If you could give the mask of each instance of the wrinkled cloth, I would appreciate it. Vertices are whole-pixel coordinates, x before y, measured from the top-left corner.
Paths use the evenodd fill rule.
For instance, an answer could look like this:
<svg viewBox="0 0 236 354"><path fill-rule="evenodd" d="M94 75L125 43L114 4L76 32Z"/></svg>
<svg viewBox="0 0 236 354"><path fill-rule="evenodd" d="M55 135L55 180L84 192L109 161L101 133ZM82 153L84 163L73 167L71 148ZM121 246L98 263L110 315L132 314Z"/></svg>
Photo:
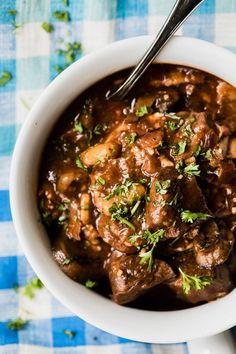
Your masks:
<svg viewBox="0 0 236 354"><path fill-rule="evenodd" d="M36 292L36 296L32 299L25 297L23 287L34 276L33 272L22 251L15 234L9 204L9 173L12 154L17 135L31 107L42 91L57 74L54 65L63 65L63 58L56 53L56 49L62 49L66 42L81 42L83 55L114 41L133 36L157 33L174 2L170 0L69 0L69 7L64 6L63 0L0 0L0 77L5 70L11 73L12 79L4 86L0 86L0 354L75 354L79 353L94 354L187 354L187 343L165 345L138 343L108 334L90 325L74 315L62 305L44 288ZM177 33L207 40L236 52L236 0L206 0ZM8 321L19 317L31 319L24 329L18 332L8 329L6 325ZM70 11L71 20L67 23L61 22L54 18L52 13L58 11ZM13 32L13 18L8 12L9 8L18 10L15 21L20 27ZM43 21L50 22L54 27L54 32L48 33L40 27ZM72 338L64 334L64 330L76 331L76 335ZM13 288L13 284L18 284L20 288L17 293Z"/></svg>

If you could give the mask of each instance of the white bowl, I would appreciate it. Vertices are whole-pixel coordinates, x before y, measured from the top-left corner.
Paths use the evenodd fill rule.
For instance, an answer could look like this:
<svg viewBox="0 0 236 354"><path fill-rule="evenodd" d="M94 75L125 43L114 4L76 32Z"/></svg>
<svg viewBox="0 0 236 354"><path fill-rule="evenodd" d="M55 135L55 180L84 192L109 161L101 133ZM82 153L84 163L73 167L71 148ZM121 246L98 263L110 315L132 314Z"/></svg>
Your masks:
<svg viewBox="0 0 236 354"><path fill-rule="evenodd" d="M180 342L204 336L215 334L231 327L236 323L236 294L235 290L223 298L213 302L193 308L179 311L159 312L139 310L120 306L73 281L62 272L53 260L47 235L42 224L38 222L39 218L36 193L39 161L47 138L52 128L60 115L71 102L84 90L102 78L119 70L135 65L152 41L153 37L145 36L125 40L114 43L102 49L84 57L72 65L57 77L47 88L36 103L22 128L15 147L12 163L10 182L10 190L11 208L16 231L26 256L36 273L54 296L79 317L100 328L113 334L135 340L154 343L163 343ZM180 37L174 37L164 49L158 58L157 62L185 65L201 69L236 85L236 56L226 50L206 42L195 39Z"/></svg>

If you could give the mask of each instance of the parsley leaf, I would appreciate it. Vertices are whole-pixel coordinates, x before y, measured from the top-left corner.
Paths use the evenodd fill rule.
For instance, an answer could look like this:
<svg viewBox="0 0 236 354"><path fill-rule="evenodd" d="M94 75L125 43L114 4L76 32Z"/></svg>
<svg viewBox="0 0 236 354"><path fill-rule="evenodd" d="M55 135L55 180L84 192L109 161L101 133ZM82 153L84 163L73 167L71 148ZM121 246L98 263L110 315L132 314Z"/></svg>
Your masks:
<svg viewBox="0 0 236 354"><path fill-rule="evenodd" d="M144 115L148 114L148 110L146 105L139 107L136 111L136 116L141 117L146 116Z"/></svg>
<svg viewBox="0 0 236 354"><path fill-rule="evenodd" d="M23 294L31 299L35 297L35 289L40 289L44 286L40 279L36 277L33 277L28 284L25 285L23 290Z"/></svg>
<svg viewBox="0 0 236 354"><path fill-rule="evenodd" d="M196 156L196 157L200 155L201 151L201 147L198 145L195 150L194 152L194 156Z"/></svg>
<svg viewBox="0 0 236 354"><path fill-rule="evenodd" d="M82 123L80 122L75 122L74 127L74 131L79 132L81 134L82 134L84 130L83 127Z"/></svg>
<svg viewBox="0 0 236 354"><path fill-rule="evenodd" d="M106 124L104 123L100 123L96 125L93 131L95 135L101 135L103 130L104 133L107 129L108 128Z"/></svg>
<svg viewBox="0 0 236 354"><path fill-rule="evenodd" d="M135 142L137 135L135 132L133 132L125 137L125 142L129 145L131 145Z"/></svg>
<svg viewBox="0 0 236 354"><path fill-rule="evenodd" d="M189 274L184 273L180 267L179 269L182 279L182 285L183 291L186 295L187 294L190 292L191 288L196 290L200 290L211 284L212 280L211 277L207 276L187 275Z"/></svg>
<svg viewBox="0 0 236 354"><path fill-rule="evenodd" d="M178 144L178 145L177 149L178 147L177 155L180 155L184 153L186 149L187 143L187 142L185 139L184 141L180 141Z"/></svg>
<svg viewBox="0 0 236 354"><path fill-rule="evenodd" d="M3 71L2 76L0 78L0 87L5 86L12 78L11 72L10 74L8 71Z"/></svg>
<svg viewBox="0 0 236 354"><path fill-rule="evenodd" d="M14 320L10 321L7 323L7 327L11 330L17 331L23 329L26 325L28 322L27 320L23 320L23 319L19 317Z"/></svg>
<svg viewBox="0 0 236 354"><path fill-rule="evenodd" d="M100 175L97 179L97 183L104 186L105 185L105 181Z"/></svg>
<svg viewBox="0 0 236 354"><path fill-rule="evenodd" d="M190 164L185 167L184 170L185 174L191 176L200 176L200 172L201 173L199 169L199 165L195 165L197 164L194 162Z"/></svg>
<svg viewBox="0 0 236 354"><path fill-rule="evenodd" d="M66 329L62 331L64 332L63 333L68 336L68 337L73 338L76 336L76 332L75 331L71 331L71 330Z"/></svg>
<svg viewBox="0 0 236 354"><path fill-rule="evenodd" d="M135 230L135 226L130 222L127 219L125 219L129 217L129 208L126 206L121 204L113 203L111 207L110 206L109 211L111 215L112 220L118 220L123 223L133 230Z"/></svg>
<svg viewBox="0 0 236 354"><path fill-rule="evenodd" d="M168 188L169 188L171 184L171 180L167 179L169 180L161 181L163 182L156 181L156 192L161 194L162 195L166 194L168 192Z"/></svg>
<svg viewBox="0 0 236 354"><path fill-rule="evenodd" d="M208 220L211 216L211 215L199 212L192 212L188 210L184 210L186 211L181 212L181 217L182 221L190 223L192 223L197 220Z"/></svg>
<svg viewBox="0 0 236 354"><path fill-rule="evenodd" d="M151 271L153 266L154 261L153 260L153 252L156 245L159 240L163 237L165 232L164 231L163 229L159 229L159 230L153 233L149 230L146 230L144 233L142 237L146 242L146 246L150 245L152 246L150 250L145 252L143 252L143 250L139 253L139 257L141 258L140 264L148 264L148 271Z"/></svg>
<svg viewBox="0 0 236 354"><path fill-rule="evenodd" d="M54 29L53 25L51 25L51 24L46 22L42 22L41 26L46 32L51 33Z"/></svg>
<svg viewBox="0 0 236 354"><path fill-rule="evenodd" d="M190 124L186 125L184 129L186 134L189 135L193 134L193 131Z"/></svg>
<svg viewBox="0 0 236 354"><path fill-rule="evenodd" d="M77 167L80 168L86 172L87 172L87 167L86 169L80 157L78 156L75 161Z"/></svg>
<svg viewBox="0 0 236 354"><path fill-rule="evenodd" d="M74 260L73 258L65 258L62 263L62 265L67 265L71 264Z"/></svg>
<svg viewBox="0 0 236 354"><path fill-rule="evenodd" d="M213 159L212 158L212 149L208 149L205 154L205 158L209 160Z"/></svg>
<svg viewBox="0 0 236 354"><path fill-rule="evenodd" d="M70 21L70 15L68 11L56 11L52 13L53 17L60 21L62 21L66 23Z"/></svg>
<svg viewBox="0 0 236 354"><path fill-rule="evenodd" d="M98 285L98 282L97 281L93 281L88 279L85 284L86 287L88 288L92 288Z"/></svg>

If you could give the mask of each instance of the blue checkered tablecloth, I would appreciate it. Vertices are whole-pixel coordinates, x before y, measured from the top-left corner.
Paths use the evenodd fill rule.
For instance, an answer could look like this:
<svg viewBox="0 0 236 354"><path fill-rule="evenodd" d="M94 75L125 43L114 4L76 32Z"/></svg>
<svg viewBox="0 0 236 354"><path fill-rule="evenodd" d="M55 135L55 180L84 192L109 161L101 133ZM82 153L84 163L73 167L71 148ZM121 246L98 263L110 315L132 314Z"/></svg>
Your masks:
<svg viewBox="0 0 236 354"><path fill-rule="evenodd" d="M0 0L0 77L5 70L12 74L12 79L4 86L0 87L0 354L73 354L77 353L96 354L183 354L188 352L187 344L165 345L154 345L134 342L107 334L76 317L64 307L45 289L39 290L32 301L23 295L23 287L34 275L31 268L23 254L15 233L10 212L8 183L11 158L17 134L31 107L42 91L57 74L54 65L63 65L63 58L56 53L56 49L63 47L63 41L81 41L84 55L113 41L128 37L149 34L156 34L173 4L174 0L69 0L69 7L61 0ZM206 0L203 4L180 29L179 34L201 38L215 43L236 52L236 0ZM22 331L13 331L7 328L6 322L17 317L30 318L28 325ZM65 23L57 20L51 15L58 10L70 12L71 21ZM48 33L41 28L42 21L53 23L54 29L53 33ZM76 335L72 338L62 333L66 329L77 331ZM8 13L8 9L16 9L18 12L14 21L13 16ZM12 21L21 26L13 32ZM13 288L14 283L20 285L20 291L16 292Z"/></svg>

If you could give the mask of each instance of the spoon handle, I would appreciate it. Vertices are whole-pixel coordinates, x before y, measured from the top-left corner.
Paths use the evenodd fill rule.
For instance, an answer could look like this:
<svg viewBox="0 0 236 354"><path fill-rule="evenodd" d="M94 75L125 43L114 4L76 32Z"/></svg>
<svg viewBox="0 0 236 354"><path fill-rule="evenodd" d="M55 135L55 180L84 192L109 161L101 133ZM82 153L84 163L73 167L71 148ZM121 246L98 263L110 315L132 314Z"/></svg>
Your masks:
<svg viewBox="0 0 236 354"><path fill-rule="evenodd" d="M189 16L204 0L177 0L164 24L161 29L154 41L147 51L125 81L119 88L118 90L113 93L107 95L107 98L123 98L129 91L137 81L159 53L164 46Z"/></svg>

